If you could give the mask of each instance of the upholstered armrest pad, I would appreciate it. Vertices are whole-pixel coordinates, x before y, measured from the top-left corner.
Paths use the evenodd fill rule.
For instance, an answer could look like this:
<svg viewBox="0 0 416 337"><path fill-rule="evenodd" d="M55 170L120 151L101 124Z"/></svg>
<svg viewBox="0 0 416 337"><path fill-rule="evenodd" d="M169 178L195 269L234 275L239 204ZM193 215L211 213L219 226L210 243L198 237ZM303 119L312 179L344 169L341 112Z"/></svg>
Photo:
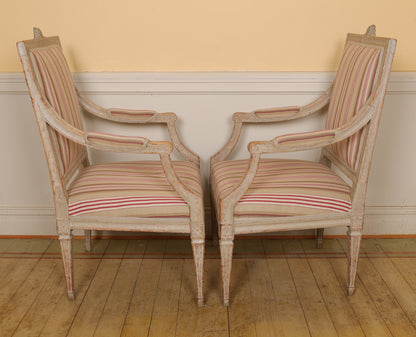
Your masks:
<svg viewBox="0 0 416 337"><path fill-rule="evenodd" d="M249 113L241 112L237 112L233 114L233 119L235 122L250 123L262 123L283 121L291 119L298 118L302 110L302 107L280 107L282 108L277 108L261 109L253 111Z"/></svg>
<svg viewBox="0 0 416 337"><path fill-rule="evenodd" d="M256 117L269 120L276 119L288 118L292 117L296 115L300 112L301 108L297 106L293 106L291 107L270 108L268 109L261 109L253 111L253 113Z"/></svg>
<svg viewBox="0 0 416 337"><path fill-rule="evenodd" d="M321 130L309 132L299 133L285 135L274 138L274 143L282 148L299 148L320 146L328 144L334 141L336 134L335 130Z"/></svg>
<svg viewBox="0 0 416 337"><path fill-rule="evenodd" d="M112 150L136 151L144 149L149 143L149 139L141 137L138 137L113 135L105 133L94 132L90 132L86 134L87 143L88 145L100 148L108 148L109 150L114 149Z"/></svg>
<svg viewBox="0 0 416 337"><path fill-rule="evenodd" d="M140 110L122 109L110 108L108 110L110 114L114 119L118 119L122 121L139 122L145 122L153 117L158 113L156 111L148 110Z"/></svg>

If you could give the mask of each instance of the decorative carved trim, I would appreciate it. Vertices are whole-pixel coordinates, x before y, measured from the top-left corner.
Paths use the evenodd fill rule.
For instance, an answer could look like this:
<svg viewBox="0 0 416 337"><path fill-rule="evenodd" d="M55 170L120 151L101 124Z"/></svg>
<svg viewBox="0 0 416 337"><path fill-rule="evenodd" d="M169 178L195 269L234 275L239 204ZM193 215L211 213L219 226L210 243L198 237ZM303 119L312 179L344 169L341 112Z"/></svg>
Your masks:
<svg viewBox="0 0 416 337"><path fill-rule="evenodd" d="M42 32L39 28L35 27L33 28L34 38L37 39L44 38L44 36Z"/></svg>
<svg viewBox="0 0 416 337"><path fill-rule="evenodd" d="M376 26L374 25L372 25L368 27L366 33L366 35L372 36L376 36Z"/></svg>

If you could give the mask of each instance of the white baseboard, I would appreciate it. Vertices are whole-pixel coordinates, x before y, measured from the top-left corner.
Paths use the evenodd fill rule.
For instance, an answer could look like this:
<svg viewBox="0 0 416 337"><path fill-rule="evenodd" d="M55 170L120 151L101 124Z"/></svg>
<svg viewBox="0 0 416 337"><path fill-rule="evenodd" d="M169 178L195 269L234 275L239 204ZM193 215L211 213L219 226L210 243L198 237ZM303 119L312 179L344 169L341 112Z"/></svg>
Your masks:
<svg viewBox="0 0 416 337"><path fill-rule="evenodd" d="M0 235L56 235L55 218L55 213L53 208L43 207L36 208L26 207L12 207L8 208L4 207L0 207L0 217L2 225L0 228ZM365 223L363 235L416 235L416 207L382 206L367 206L365 214ZM345 228L329 228L324 232L329 235L345 235ZM291 235L305 235L305 231L290 232ZM210 235L210 225L207 220L207 234ZM207 218L209 220L209 207L206 208ZM82 234L77 232L74 234Z"/></svg>

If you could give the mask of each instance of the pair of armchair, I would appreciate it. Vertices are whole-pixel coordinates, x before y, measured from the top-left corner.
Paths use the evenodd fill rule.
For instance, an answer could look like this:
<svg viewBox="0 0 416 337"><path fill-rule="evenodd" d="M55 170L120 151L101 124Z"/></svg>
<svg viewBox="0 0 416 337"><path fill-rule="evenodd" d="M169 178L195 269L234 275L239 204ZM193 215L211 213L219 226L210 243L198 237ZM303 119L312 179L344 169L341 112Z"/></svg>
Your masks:
<svg viewBox="0 0 416 337"><path fill-rule="evenodd" d="M346 226L349 244L348 263L348 293L353 294L362 231L367 180L379 121L395 48L395 39L375 37L375 26L370 26L365 35L348 34L344 53L334 83L323 96L307 106L266 109L233 114L234 128L227 144L211 158L211 193L216 222L213 236L218 236L221 256L223 295L224 305L229 305L229 293L234 235L242 234L316 228L318 247L322 242L324 227ZM84 230L87 250L91 248L91 230L163 232L190 234L195 263L198 305L203 305L203 270L205 235L203 195L198 157L183 144L175 128L176 114L146 110L105 109L89 101L74 85L58 37L44 37L39 29L34 28L34 38L17 44L47 160L53 189L56 214L56 221L69 298L74 298L72 246L72 230ZM250 159L246 160L226 160L238 142L242 126L246 123L271 123L304 117L324 109L328 110L325 130L280 136L268 141L256 141L249 144ZM154 141L141 137L119 136L111 134L86 131L82 117L84 112L118 123L158 123L166 125L171 141ZM159 155L160 160L90 164L87 148L109 151ZM261 154L304 150L322 147L320 162L261 158ZM185 160L173 161L170 155L174 147ZM343 179L331 166L336 166L347 179Z"/></svg>

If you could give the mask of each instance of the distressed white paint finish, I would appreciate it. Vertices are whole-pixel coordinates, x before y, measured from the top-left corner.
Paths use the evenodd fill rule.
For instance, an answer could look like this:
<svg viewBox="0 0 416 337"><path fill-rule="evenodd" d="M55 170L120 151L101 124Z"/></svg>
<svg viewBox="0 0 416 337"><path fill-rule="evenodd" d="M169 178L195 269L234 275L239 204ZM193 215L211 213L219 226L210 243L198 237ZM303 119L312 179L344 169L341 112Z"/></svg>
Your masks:
<svg viewBox="0 0 416 337"><path fill-rule="evenodd" d="M92 100L107 107L146 108L164 112L173 111L179 115L178 128L185 143L201 157L203 178L207 187L209 159L226 141L232 127L231 114L237 111L249 111L259 108L307 103L324 92L333 79L333 73L288 73L224 72L192 73L91 73L75 74L74 78L79 88ZM0 124L0 149L3 159L0 168L0 235L54 235L56 230L49 178L39 135L23 75L3 73L0 77L0 101L2 120ZM416 234L416 182L413 178L416 167L416 134L413 129L416 124L416 73L392 73L390 79L372 164L369 181L364 234ZM300 122L291 122L260 127L265 140L286 132L318 129L323 123L322 116L314 116ZM115 131L113 124L110 131L132 135L149 136L136 127L119 125ZM258 139L258 126L252 124L243 135L242 144L247 144L249 139ZM109 161L115 156L124 156L128 159L138 157L121 154L94 153L94 161ZM91 119L87 122L92 129L110 130L110 123ZM156 126L150 131L153 139L163 139L166 135ZM345 234L344 228L326 229L325 234ZM242 145L233 157L247 157L247 149ZM309 158L317 158L317 152L311 151ZM305 232L295 232L291 234L305 234Z"/></svg>

